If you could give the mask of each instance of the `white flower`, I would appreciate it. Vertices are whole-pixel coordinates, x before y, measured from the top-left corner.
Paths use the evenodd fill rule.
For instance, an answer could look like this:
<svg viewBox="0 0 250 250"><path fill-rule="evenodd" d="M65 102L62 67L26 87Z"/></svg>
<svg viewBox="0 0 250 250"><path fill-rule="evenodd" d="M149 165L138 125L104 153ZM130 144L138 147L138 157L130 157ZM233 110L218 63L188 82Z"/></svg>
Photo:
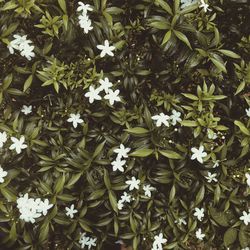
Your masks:
<svg viewBox="0 0 250 250"><path fill-rule="evenodd" d="M116 160L112 162L111 163L112 167L113 165L113 171L119 170L120 172L124 172L124 168L123 167L126 163L126 161L125 160L121 160L121 158L116 158Z"/></svg>
<svg viewBox="0 0 250 250"><path fill-rule="evenodd" d="M67 122L71 122L73 123L73 127L76 128L77 128L78 124L80 124L84 121L80 118L80 114L70 114L70 118L67 119Z"/></svg>
<svg viewBox="0 0 250 250"><path fill-rule="evenodd" d="M213 130L209 129L207 129L207 132L208 138L213 140L217 139L217 135Z"/></svg>
<svg viewBox="0 0 250 250"><path fill-rule="evenodd" d="M127 194L127 192L124 192L122 196L121 197L121 202L129 202L127 203L131 202L131 195Z"/></svg>
<svg viewBox="0 0 250 250"><path fill-rule="evenodd" d="M7 172L3 170L3 169L0 165L0 183L3 183L4 181L3 177L7 176Z"/></svg>
<svg viewBox="0 0 250 250"><path fill-rule="evenodd" d="M117 153L117 158L123 158L121 157L125 158L128 158L128 154L126 153L130 152L131 148L124 148L126 147L122 144L119 145L121 146L113 151L116 153Z"/></svg>
<svg viewBox="0 0 250 250"><path fill-rule="evenodd" d="M154 120L156 120L156 126L159 127L163 124L168 127L169 127L169 123L168 121L170 117L169 116L164 114L165 113L161 113L158 115L157 115L150 117Z"/></svg>
<svg viewBox="0 0 250 250"><path fill-rule="evenodd" d="M19 154L20 154L22 149L24 149L28 147L26 146L28 145L24 144L25 140L25 137L24 136L20 136L22 137L18 140L17 138L13 137L11 137L11 141L14 143L9 147L10 150L14 150L15 149L18 155Z"/></svg>
<svg viewBox="0 0 250 250"><path fill-rule="evenodd" d="M118 210L121 210L124 206L123 202L121 201L123 200L119 200L117 204Z"/></svg>
<svg viewBox="0 0 250 250"><path fill-rule="evenodd" d="M190 5L197 2L199 0L181 0L181 9L182 9L189 6Z"/></svg>
<svg viewBox="0 0 250 250"><path fill-rule="evenodd" d="M64 209L68 212L66 212L66 216L70 216L68 217L73 218L75 213L79 212L75 209L74 208L74 204L73 204L69 207L71 208L67 207Z"/></svg>
<svg viewBox="0 0 250 250"><path fill-rule="evenodd" d="M98 80L100 81L99 82L101 86L99 87L100 91L104 90L106 94L107 93L108 93L110 88L114 85L109 81L109 80L106 76L103 81L103 79Z"/></svg>
<svg viewBox="0 0 250 250"><path fill-rule="evenodd" d="M0 148L2 148L4 144L7 140L7 134L4 130L4 132L0 132Z"/></svg>
<svg viewBox="0 0 250 250"><path fill-rule="evenodd" d="M203 221L202 220L204 216L204 208L199 209L199 208L196 207L195 210L194 216L196 216L199 221Z"/></svg>
<svg viewBox="0 0 250 250"><path fill-rule="evenodd" d="M20 54L25 57L29 60L31 60L33 56L34 57L35 57L35 53L33 52L34 48L34 46L27 45L22 48L24 49L22 49Z"/></svg>
<svg viewBox="0 0 250 250"><path fill-rule="evenodd" d="M93 29L93 28L91 20L86 16L82 15L80 16L79 17L79 24L82 29L84 29L84 33L87 34L88 34L89 31Z"/></svg>
<svg viewBox="0 0 250 250"><path fill-rule="evenodd" d="M118 90L112 91L114 90L109 89L108 94L104 96L104 100L105 99L109 100L110 105L113 105L115 101L121 101L120 97L118 96L120 91Z"/></svg>
<svg viewBox="0 0 250 250"><path fill-rule="evenodd" d="M163 234L161 233L158 235L154 236L154 239L153 246L152 250L160 250L164 249L162 248L162 244L165 244L167 241L167 239L163 238Z"/></svg>
<svg viewBox="0 0 250 250"><path fill-rule="evenodd" d="M176 111L177 110L172 110L172 115L170 117L172 125L174 125L174 126L178 123L176 122L181 122L182 121L181 117L180 119L181 113Z"/></svg>
<svg viewBox="0 0 250 250"><path fill-rule="evenodd" d="M79 8L78 6L77 11L80 11L78 12L83 11L81 12L86 14L88 11L92 11L93 10L92 7L91 8L89 4L85 4L81 2L78 2Z"/></svg>
<svg viewBox="0 0 250 250"><path fill-rule="evenodd" d="M88 91L85 95L85 97L88 97L89 99L89 103L93 103L95 99L96 100L100 100L102 99L100 95L99 94L100 91L99 88L95 89L91 86L89 88L89 93Z"/></svg>
<svg viewBox="0 0 250 250"><path fill-rule="evenodd" d="M200 240L204 240L203 239L205 236L206 235L202 233L201 228L199 228L196 232L196 238Z"/></svg>
<svg viewBox="0 0 250 250"><path fill-rule="evenodd" d="M247 247L245 248L240 250L250 250L250 248L249 247Z"/></svg>
<svg viewBox="0 0 250 250"><path fill-rule="evenodd" d="M194 148L196 147L191 148L191 150L193 153L192 157L191 155L191 160L197 159L198 162L203 163L203 159L201 159L207 156L207 153L202 151L204 151L204 146L201 145L199 148L200 149Z"/></svg>
<svg viewBox="0 0 250 250"><path fill-rule="evenodd" d="M218 175L216 173L212 174L211 172L208 172L208 176L205 176L206 180L207 178L208 183L211 183L212 181L217 182L218 181L216 177Z"/></svg>
<svg viewBox="0 0 250 250"><path fill-rule="evenodd" d="M249 209L248 213L245 211L243 211L243 214L240 218L240 220L244 221L244 224L247 225L248 225L249 222L250 224L250 211Z"/></svg>
<svg viewBox="0 0 250 250"><path fill-rule="evenodd" d="M45 199L45 201L43 201L39 198L35 199L33 198L29 198L27 192L23 197L19 197L17 200L17 206L19 210L20 214L20 219L24 220L25 222L29 222L34 223L36 218L42 217L41 216L42 214L45 215L47 214L47 210L51 208L54 205L50 204L49 205L48 199Z"/></svg>
<svg viewBox="0 0 250 250"><path fill-rule="evenodd" d="M200 0L201 5L200 3L199 8L203 8L203 9L206 14L207 11L211 11L211 9L207 8L210 6L206 3L205 2L204 0Z"/></svg>
<svg viewBox="0 0 250 250"><path fill-rule="evenodd" d="M115 47L113 46L109 46L109 42L110 41L106 40L104 41L104 45L97 45L97 47L100 51L101 50L100 58L101 56L101 58L105 56L106 54L110 56L114 56L114 53L111 51L115 50Z"/></svg>
<svg viewBox="0 0 250 250"><path fill-rule="evenodd" d="M250 117L250 107L247 109L245 109L246 113L247 116Z"/></svg>
<svg viewBox="0 0 250 250"><path fill-rule="evenodd" d="M183 218L179 218L179 219L175 221L176 224L177 222L180 227L182 224L187 225L187 223L185 219Z"/></svg>
<svg viewBox="0 0 250 250"><path fill-rule="evenodd" d="M45 201L40 201L38 209L38 212L41 212L44 216L47 215L48 210L52 207L53 207L53 204L49 204L49 200L47 199L43 200Z"/></svg>
<svg viewBox="0 0 250 250"><path fill-rule="evenodd" d="M154 191L156 189L150 185L145 185L144 184L143 189L145 192L145 196L151 197L151 191Z"/></svg>
<svg viewBox="0 0 250 250"><path fill-rule="evenodd" d="M140 180L135 178L134 176L130 179L132 180L127 180L125 183L129 185L129 189L130 191L135 189L139 189Z"/></svg>
<svg viewBox="0 0 250 250"><path fill-rule="evenodd" d="M95 238L90 238L88 242L86 244L88 247L88 249L91 249L92 246L96 246L96 243L95 243L97 239Z"/></svg>
<svg viewBox="0 0 250 250"><path fill-rule="evenodd" d="M23 105L21 111L22 112L26 115L27 115L32 112L32 105L29 106Z"/></svg>
<svg viewBox="0 0 250 250"><path fill-rule="evenodd" d="M87 244L88 240L89 242L90 237L86 237L86 235L85 237L86 233L82 233L84 234L81 234L81 236L79 240L80 245L81 243L81 248L84 248Z"/></svg>
<svg viewBox="0 0 250 250"><path fill-rule="evenodd" d="M219 166L219 160L217 160L213 163L215 164L211 167L214 168L215 168Z"/></svg>
<svg viewBox="0 0 250 250"><path fill-rule="evenodd" d="M250 187L250 174L246 173L245 172L245 177L248 179L246 181L248 186Z"/></svg>

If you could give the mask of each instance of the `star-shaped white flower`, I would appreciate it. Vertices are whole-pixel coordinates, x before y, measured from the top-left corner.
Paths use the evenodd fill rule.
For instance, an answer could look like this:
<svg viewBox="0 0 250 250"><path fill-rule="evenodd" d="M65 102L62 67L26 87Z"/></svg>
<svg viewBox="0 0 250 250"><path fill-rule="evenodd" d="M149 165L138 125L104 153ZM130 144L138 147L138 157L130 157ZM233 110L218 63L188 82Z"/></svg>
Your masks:
<svg viewBox="0 0 250 250"><path fill-rule="evenodd" d="M245 172L245 176L247 180L246 181L248 186L250 187L250 174L246 173Z"/></svg>
<svg viewBox="0 0 250 250"><path fill-rule="evenodd" d="M131 202L131 195L130 195L126 192L125 191L121 197L121 201L124 202L129 202L127 203Z"/></svg>
<svg viewBox="0 0 250 250"><path fill-rule="evenodd" d="M134 176L130 179L132 180L127 180L125 183L129 185L129 190L131 191L135 189L139 189L140 180L135 178Z"/></svg>
<svg viewBox="0 0 250 250"><path fill-rule="evenodd" d="M202 233L201 228L199 228L196 232L196 238L200 240L204 240L203 239L205 236L206 235Z"/></svg>
<svg viewBox="0 0 250 250"><path fill-rule="evenodd" d="M172 110L172 115L170 117L172 125L174 125L174 126L178 123L176 122L180 122L183 120L179 117L181 117L181 113L176 111L177 110Z"/></svg>
<svg viewBox="0 0 250 250"><path fill-rule="evenodd" d="M118 211L119 210L121 210L124 206L123 201L121 200L119 200L117 204Z"/></svg>
<svg viewBox="0 0 250 250"><path fill-rule="evenodd" d="M79 212L75 209L74 208L74 204L73 204L69 207L71 208L67 207L65 208L67 212L66 211L66 215L70 217L71 218L73 218L75 213Z"/></svg>
<svg viewBox="0 0 250 250"><path fill-rule="evenodd" d="M88 249L91 249L92 246L96 246L96 240L98 239L94 238L90 238L88 242L86 244L88 247Z"/></svg>
<svg viewBox="0 0 250 250"><path fill-rule="evenodd" d="M202 145L198 148L200 149L194 148L196 147L191 148L192 153L193 153L191 157L191 160L197 159L198 162L203 163L203 158L207 156L207 154L208 153L204 152L204 146Z"/></svg>
<svg viewBox="0 0 250 250"><path fill-rule="evenodd" d="M122 167L126 164L126 160L120 160L122 159L117 157L115 161L111 162L111 164L113 167L113 171L119 170L120 172L124 172L124 168Z"/></svg>
<svg viewBox="0 0 250 250"><path fill-rule="evenodd" d="M219 166L219 160L217 160L213 162L214 164L212 168L215 168Z"/></svg>
<svg viewBox="0 0 250 250"><path fill-rule="evenodd" d="M95 89L94 87L90 86L89 89L89 93L88 91L85 95L85 97L88 97L89 99L89 103L93 103L95 99L96 100L100 100L102 99L100 95L99 96L100 90L99 88Z"/></svg>
<svg viewBox="0 0 250 250"><path fill-rule="evenodd" d="M24 57L25 57L29 60L31 60L33 56L34 57L35 57L35 53L33 52L34 48L34 46L27 45L23 47L20 54Z"/></svg>
<svg viewBox="0 0 250 250"><path fill-rule="evenodd" d="M80 118L80 114L70 114L70 118L67 119L67 122L69 122L73 123L73 127L76 128L77 128L78 124L84 123L82 122L84 121Z"/></svg>
<svg viewBox="0 0 250 250"><path fill-rule="evenodd" d="M202 220L204 216L204 208L199 209L199 208L196 207L195 210L194 216L197 217L198 220L201 221L202 221Z"/></svg>
<svg viewBox="0 0 250 250"><path fill-rule="evenodd" d="M242 220L246 226L247 225L250 223L250 211L249 209L248 213L245 211L243 211L243 214L240 218L240 220Z"/></svg>
<svg viewBox="0 0 250 250"><path fill-rule="evenodd" d="M79 243L81 244L81 248L84 248L87 244L88 240L89 242L90 237L85 236L86 234L87 233L82 233L80 238Z"/></svg>
<svg viewBox="0 0 250 250"><path fill-rule="evenodd" d="M247 116L250 117L250 107L247 109L245 109L246 113Z"/></svg>
<svg viewBox="0 0 250 250"><path fill-rule="evenodd" d="M77 11L80 11L78 12L83 11L81 12L86 14L88 11L92 11L93 10L91 6L89 4L85 4L81 2L78 2L79 8L78 6Z"/></svg>
<svg viewBox="0 0 250 250"><path fill-rule="evenodd" d="M49 200L47 199L43 200L45 201L40 201L38 209L38 212L41 212L44 216L47 215L48 210L52 207L53 207L53 204L49 204Z"/></svg>
<svg viewBox="0 0 250 250"><path fill-rule="evenodd" d="M167 239L163 238L163 234L161 232L159 235L155 235L154 238L153 246L152 250L160 250L164 249L162 248L162 244L165 244L167 241Z"/></svg>
<svg viewBox="0 0 250 250"><path fill-rule="evenodd" d="M199 8L203 8L203 9L206 14L207 11L211 11L211 9L207 8L210 6L206 3L205 2L204 0L200 0L201 5L200 3Z"/></svg>
<svg viewBox="0 0 250 250"><path fill-rule="evenodd" d="M183 218L179 218L179 219L175 221L176 224L177 222L180 227L182 224L187 225L187 223L185 219Z"/></svg>
<svg viewBox="0 0 250 250"><path fill-rule="evenodd" d="M106 76L103 81L103 79L100 79L99 81L100 85L99 90L100 88L100 91L104 90L106 94L108 93L110 89L113 85Z"/></svg>
<svg viewBox="0 0 250 250"><path fill-rule="evenodd" d="M26 115L27 115L32 112L32 105L29 106L23 105L21 111L23 113Z"/></svg>
<svg viewBox="0 0 250 250"><path fill-rule="evenodd" d="M101 58L105 56L106 54L110 56L114 56L114 53L111 51L115 50L115 47L114 46L110 46L109 43L108 39L107 41L106 39L104 42L104 45L97 45L97 47L100 51L101 50L100 58L101 56Z"/></svg>
<svg viewBox="0 0 250 250"><path fill-rule="evenodd" d="M3 183L4 181L3 177L4 178L6 175L7 177L7 171L4 171L2 167L0 165L0 183Z"/></svg>
<svg viewBox="0 0 250 250"><path fill-rule="evenodd" d="M4 130L4 132L0 132L0 148L2 148L4 144L7 140L7 134Z"/></svg>
<svg viewBox="0 0 250 250"><path fill-rule="evenodd" d="M15 149L18 155L19 154L20 154L22 149L24 149L28 147L26 146L28 145L24 144L25 140L25 137L24 136L20 136L22 137L18 140L17 138L13 137L11 137L11 141L13 142L9 148L10 150L14 150Z"/></svg>
<svg viewBox="0 0 250 250"><path fill-rule="evenodd" d="M213 182L211 181L218 182L217 177L216 179L217 174L215 173L212 174L211 172L208 172L208 176L205 176L206 180L207 178L208 183L209 183Z"/></svg>
<svg viewBox="0 0 250 250"><path fill-rule="evenodd" d="M151 191L154 191L156 189L150 185L144 185L143 188L145 196L151 197Z"/></svg>
<svg viewBox="0 0 250 250"><path fill-rule="evenodd" d="M164 114L165 113L161 113L158 115L157 115L150 117L154 120L156 120L156 126L159 127L163 124L168 127L169 127L169 121L167 121L171 118L169 116Z"/></svg>
<svg viewBox="0 0 250 250"><path fill-rule="evenodd" d="M120 97L118 96L120 92L120 90L116 90L114 91L110 89L109 88L108 94L104 96L104 100L105 99L109 100L110 105L113 105L115 101L121 101Z"/></svg>
<svg viewBox="0 0 250 250"><path fill-rule="evenodd" d="M121 157L125 158L128 158L128 152L130 152L131 148L124 148L126 147L122 144L120 144L119 148L115 149L114 152L117 153L117 158L123 158Z"/></svg>
<svg viewBox="0 0 250 250"><path fill-rule="evenodd" d="M93 26L91 26L92 24L91 20L86 16L81 15L80 17L79 15L79 24L82 29L83 29L85 34L88 34L89 31L93 29Z"/></svg>

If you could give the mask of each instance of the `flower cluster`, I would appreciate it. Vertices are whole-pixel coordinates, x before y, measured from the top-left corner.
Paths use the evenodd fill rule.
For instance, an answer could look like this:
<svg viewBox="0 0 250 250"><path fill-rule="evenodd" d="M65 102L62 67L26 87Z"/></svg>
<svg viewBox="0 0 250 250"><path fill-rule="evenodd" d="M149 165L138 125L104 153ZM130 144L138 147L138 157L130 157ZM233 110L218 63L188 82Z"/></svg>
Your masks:
<svg viewBox="0 0 250 250"><path fill-rule="evenodd" d="M126 164L126 160L122 160L122 158L128 158L128 153L129 153L131 149L129 148L124 148L126 147L122 144L120 144L119 148L115 149L114 152L115 154L116 152L117 156L115 160L116 161L111 162L111 164L113 167L113 171L119 170L120 172L124 172L124 167L122 167Z"/></svg>
<svg viewBox="0 0 250 250"><path fill-rule="evenodd" d="M131 179L126 181L125 183L129 185L129 191L133 191L134 189L138 190L140 189L140 185L141 181L133 176ZM125 202L130 203L131 201L131 195L126 192L124 192L117 204L118 209L121 210L124 206L124 204ZM143 185L144 195L150 198L151 196L151 192L155 190L157 190L149 184L147 185ZM132 199L134 199L133 197Z"/></svg>
<svg viewBox="0 0 250 250"><path fill-rule="evenodd" d="M21 215L20 214L20 219L24 220L25 222L29 222L34 223L36 218L38 218L42 216L42 215L46 216L48 211L53 205L54 204L49 204L49 200L47 199L46 198L43 202L40 198L33 199L35 198L30 198L28 197L28 193L27 193L23 196L18 198L16 202L17 202L17 206Z"/></svg>
<svg viewBox="0 0 250 250"><path fill-rule="evenodd" d="M161 232L159 235L155 235L154 238L153 246L151 250L161 250L164 248L161 246L167 242L167 239L163 238L163 234Z"/></svg>
<svg viewBox="0 0 250 250"><path fill-rule="evenodd" d="M89 4L85 4L81 2L78 2L79 6L77 9L77 11L81 12L80 16L78 17L79 21L79 24L82 29L83 29L85 34L86 34L91 30L93 29L92 23L88 15L88 11L92 11L93 10L90 6Z"/></svg>
<svg viewBox="0 0 250 250"><path fill-rule="evenodd" d="M201 221L203 220L204 214L204 208L199 209L199 208L196 207L195 209L194 216L197 217L198 220ZM206 235L202 233L201 228L198 228L198 229L195 234L196 234L196 238L199 240L203 240L203 239L205 236Z"/></svg>
<svg viewBox="0 0 250 250"><path fill-rule="evenodd" d="M87 249L91 249L92 246L96 246L96 240L98 239L94 238L88 237L87 238L86 233L82 233L80 237L79 242L81 245L82 250L86 245L89 248Z"/></svg>
<svg viewBox="0 0 250 250"><path fill-rule="evenodd" d="M0 164L0 183L3 183L4 181L4 179L3 178L7 176L7 172L3 170L3 169Z"/></svg>
<svg viewBox="0 0 250 250"><path fill-rule="evenodd" d="M96 100L100 100L103 98L98 94L102 91L103 91L107 94L104 97L104 99L108 100L110 105L114 105L115 102L121 101L121 98L118 96L120 92L119 90L112 91L114 90L110 89L113 85L106 76L103 81L103 79L101 79L99 80L100 86L97 88L96 89L92 86L89 87L89 93L88 91L85 95L85 97L89 98L89 103L93 103Z"/></svg>
<svg viewBox="0 0 250 250"><path fill-rule="evenodd" d="M35 55L34 51L33 53L34 47L35 46L31 45L32 41L31 40L27 40L27 35L22 36L18 35L14 35L15 40L12 40L8 46L9 52L12 54L14 54L14 50L18 50L20 52L21 56L25 57L29 60L31 60Z"/></svg>
<svg viewBox="0 0 250 250"><path fill-rule="evenodd" d="M12 142L12 143L9 148L11 150L16 150L16 153L19 154L21 153L22 149L24 149L28 147L26 146L28 145L24 144L25 140L25 137L23 136L21 136L20 139L16 138L17 137L12 137L10 138ZM0 148L4 147L3 146L7 141L8 137L6 132L4 131L5 132L0 132Z"/></svg>
<svg viewBox="0 0 250 250"><path fill-rule="evenodd" d="M163 113L161 113L158 115L156 115L152 116L152 119L156 121L156 126L158 127L162 126L162 124L168 127L169 127L171 123L174 127L177 123L182 121L181 117L181 113L175 110L172 110L172 114L170 116Z"/></svg>

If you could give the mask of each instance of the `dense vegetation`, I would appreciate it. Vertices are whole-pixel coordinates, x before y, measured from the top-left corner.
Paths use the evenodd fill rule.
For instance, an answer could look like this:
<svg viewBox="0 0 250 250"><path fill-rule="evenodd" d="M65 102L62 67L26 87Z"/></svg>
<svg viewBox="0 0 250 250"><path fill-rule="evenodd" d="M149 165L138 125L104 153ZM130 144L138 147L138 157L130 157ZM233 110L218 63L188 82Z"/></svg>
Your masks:
<svg viewBox="0 0 250 250"><path fill-rule="evenodd" d="M135 249L250 249L250 213L249 209L250 179L249 149L250 137L250 2L246 0L211 0L207 2L195 0L87 0L82 3L72 0L0 0L0 170L0 249L104 249L104 244L111 243L121 240Z"/></svg>

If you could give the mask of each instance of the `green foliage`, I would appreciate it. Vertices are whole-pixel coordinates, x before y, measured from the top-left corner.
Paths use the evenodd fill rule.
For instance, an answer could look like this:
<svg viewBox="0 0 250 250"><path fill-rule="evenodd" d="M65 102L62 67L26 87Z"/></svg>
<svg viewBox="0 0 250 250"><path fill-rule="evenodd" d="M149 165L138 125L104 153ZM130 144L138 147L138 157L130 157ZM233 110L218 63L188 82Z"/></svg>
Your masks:
<svg viewBox="0 0 250 250"><path fill-rule="evenodd" d="M196 3L182 9L180 0L150 0L112 1L100 0L86 1L93 9L89 15L93 28L86 35L78 24L78 1L55 0L0 0L0 48L1 52L0 69L0 131L8 133L8 140L0 150L0 165L8 173L0 187L0 249L80 249L79 238L82 231L97 238L97 249L104 249L105 244L121 239L135 249L151 249L155 236L162 232L168 240L163 249L242 249L250 246L250 228L239 219L243 211L248 211L250 190L246 183L245 173L250 171L249 151L250 137L250 120L246 113L250 106L250 68L249 1L209 1L211 10L206 13ZM22 221L15 200L25 192L34 198L48 199L53 207L33 224ZM99 87L99 80L106 77L113 83L113 89L119 89L121 101L111 105L104 99L90 103L85 95L90 86ZM8 47L16 34L27 36L35 47L35 56L29 61L17 51L10 55ZM121 143L130 148L124 172L112 171L111 162L115 160L114 151ZM163 113L170 116L173 110L180 112L182 121L174 125L157 127L151 116ZM28 147L19 154L9 149L11 144L10 137L20 138L23 134ZM207 155L202 164L191 160L191 148L203 145ZM101 58L97 45L103 44L106 39L115 47L114 56ZM134 199L119 210L117 204L124 191L130 193ZM141 181L140 190L129 191L126 182L134 176ZM84 121L75 128L67 120L71 114L79 114ZM66 216L65 207L75 204L77 211L73 219ZM196 207L204 208L205 216L201 223L193 214ZM143 186L148 184L156 188L151 197L144 195ZM194 234L199 227L206 236L202 242L197 239ZM216 173L218 182L207 182L208 172ZM25 115L21 111L23 105L32 105L32 113ZM186 225L177 223L180 218L186 218Z"/></svg>

